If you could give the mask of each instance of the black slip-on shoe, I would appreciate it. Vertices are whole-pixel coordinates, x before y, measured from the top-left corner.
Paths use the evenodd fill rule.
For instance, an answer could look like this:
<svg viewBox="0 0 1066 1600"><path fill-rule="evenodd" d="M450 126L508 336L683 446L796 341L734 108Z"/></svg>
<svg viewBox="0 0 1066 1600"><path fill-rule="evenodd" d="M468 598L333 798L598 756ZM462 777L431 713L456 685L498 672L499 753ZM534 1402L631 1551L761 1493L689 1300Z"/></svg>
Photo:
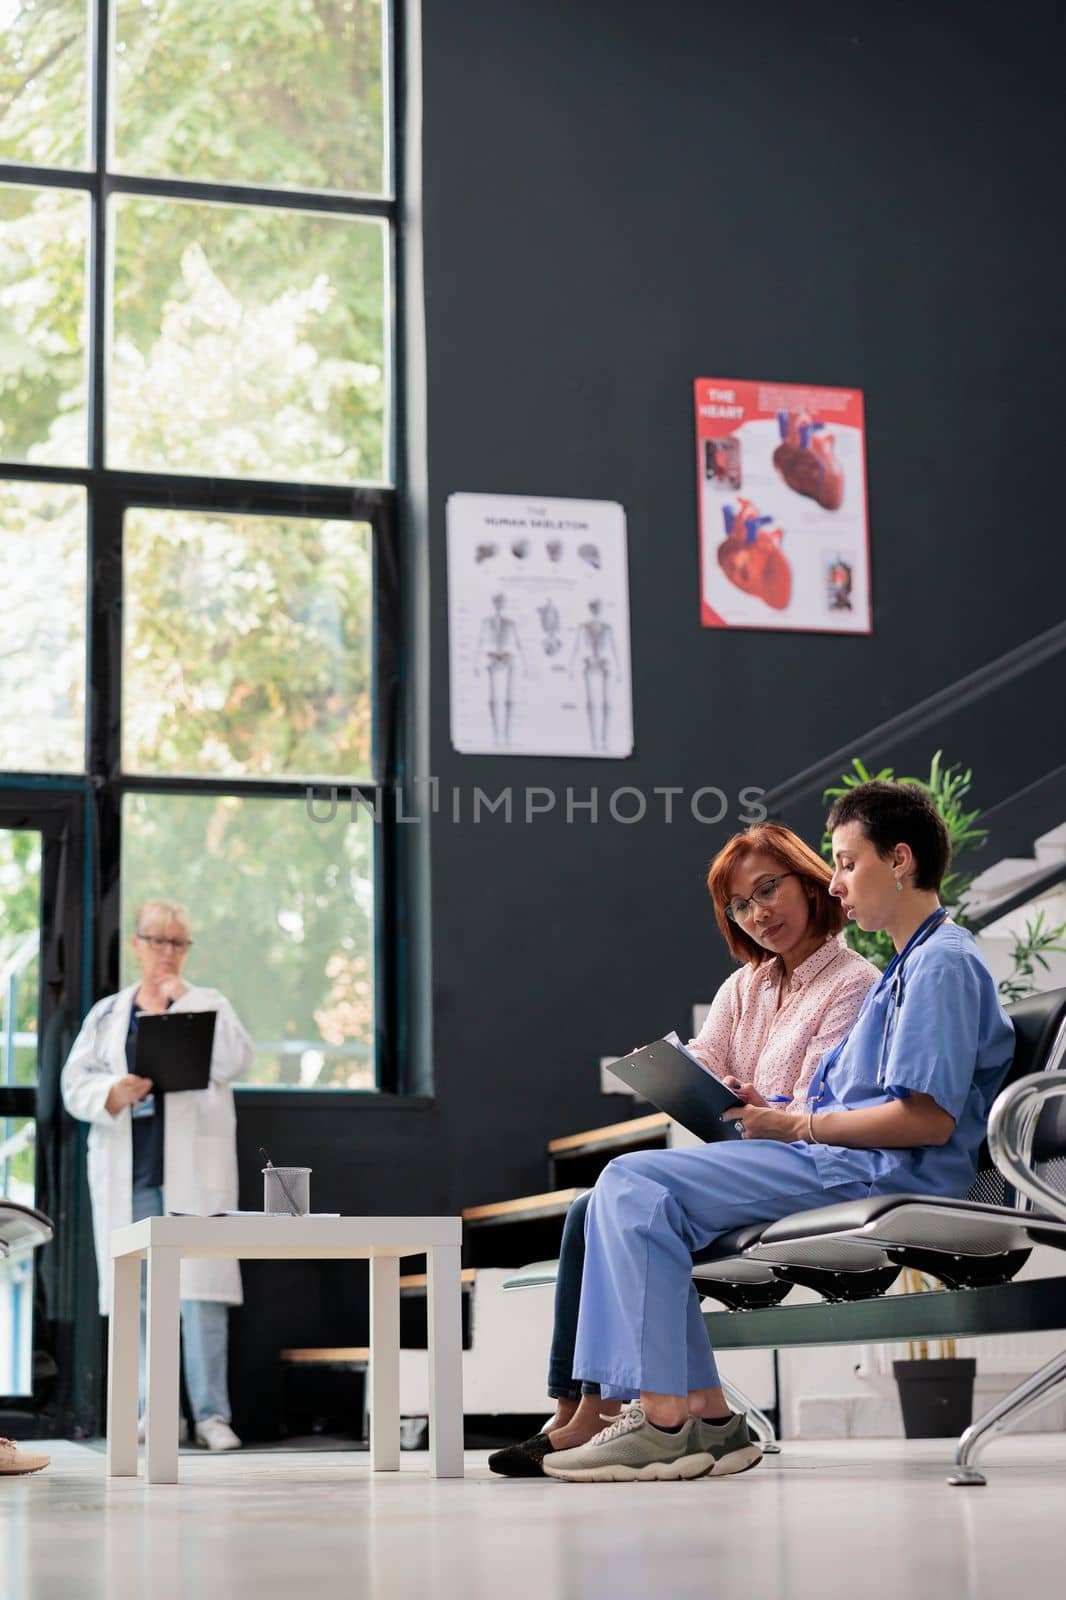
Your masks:
<svg viewBox="0 0 1066 1600"><path fill-rule="evenodd" d="M543 1459L553 1449L548 1434L541 1433L529 1439L497 1451L489 1456L487 1464L490 1470L500 1475L516 1477L544 1476Z"/></svg>

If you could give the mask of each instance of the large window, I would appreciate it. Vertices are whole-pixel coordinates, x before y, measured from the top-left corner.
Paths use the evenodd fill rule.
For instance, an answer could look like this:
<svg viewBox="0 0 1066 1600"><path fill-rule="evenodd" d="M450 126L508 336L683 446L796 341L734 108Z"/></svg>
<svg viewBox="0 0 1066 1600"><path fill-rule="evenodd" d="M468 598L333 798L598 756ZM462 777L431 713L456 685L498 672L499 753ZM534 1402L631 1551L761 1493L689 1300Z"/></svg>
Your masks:
<svg viewBox="0 0 1066 1600"><path fill-rule="evenodd" d="M397 1066L386 915L395 868L388 801L394 776L395 550L392 415L395 204L392 190L390 29L385 0L0 0L0 533L7 577L6 647L0 652L0 785L65 786L91 801L97 991L129 978L129 940L138 903L158 895L188 904L196 938L186 976L226 992L257 1042L253 1084L309 1089L395 1087ZM8 1181L32 1166L32 1132L9 1125L0 1152ZM28 1022L8 1020L12 1071L26 1072ZM331 823L308 801L310 789L344 795Z"/></svg>
<svg viewBox="0 0 1066 1600"><path fill-rule="evenodd" d="M372 822L368 811L357 807L354 822L348 809L328 824L312 822L304 805L290 800L215 794L157 795L140 793L127 796L123 812L123 923L131 929L137 905L153 891L164 857L193 913L193 946L188 969L225 992L252 1028L257 1048L251 1081L279 1086L371 1088L374 1084L374 880ZM124 949L124 978L135 978L128 942Z"/></svg>
<svg viewBox="0 0 1066 1600"><path fill-rule="evenodd" d="M85 706L87 515L86 491L81 485L60 482L0 481L0 544L5 592L4 646L0 651L0 769L9 771L76 772L84 767Z"/></svg>
<svg viewBox="0 0 1066 1600"><path fill-rule="evenodd" d="M127 772L270 778L290 776L368 779L371 775L372 531L369 525L339 520L133 509L124 523L123 767Z"/></svg>
<svg viewBox="0 0 1066 1600"><path fill-rule="evenodd" d="M108 211L114 261L107 396L107 462L117 467L341 484L387 476L385 316L388 238L382 223L340 214L118 195Z"/></svg>

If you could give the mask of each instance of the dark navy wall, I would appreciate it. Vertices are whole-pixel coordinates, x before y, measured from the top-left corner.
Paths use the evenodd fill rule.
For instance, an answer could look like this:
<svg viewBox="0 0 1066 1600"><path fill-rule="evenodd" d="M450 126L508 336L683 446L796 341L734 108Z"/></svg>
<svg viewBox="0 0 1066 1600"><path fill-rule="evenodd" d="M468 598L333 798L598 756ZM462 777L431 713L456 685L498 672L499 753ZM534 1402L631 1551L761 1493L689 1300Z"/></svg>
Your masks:
<svg viewBox="0 0 1066 1600"><path fill-rule="evenodd" d="M431 767L445 794L514 787L614 787L778 785L820 757L1057 623L1064 616L1061 550L1061 22L1053 5L720 3L716 0L452 0L423 4L425 269L428 369L430 637L413 641L431 685ZM566 826L559 813L525 824L432 822L432 1108L311 1107L246 1096L239 1114L245 1204L258 1192L256 1145L300 1144L317 1168L316 1201L333 1209L430 1210L488 1201L544 1186L544 1140L618 1114L598 1093L597 1059L686 1021L728 971L701 887L708 860L735 825L736 807L719 827L679 821ZM627 762L456 757L449 745L444 505L454 490L611 498L625 503L629 524L636 751ZM866 393L875 629L870 639L703 630L699 625L692 380L702 374L861 387ZM1062 689L1061 657L1042 680L1027 679L872 756L923 765L937 744L976 769L978 799L991 806L1059 763L1047 717ZM252 1276L241 1342L250 1355L341 1330L348 1298L335 1288L279 1297ZM808 794L788 816L814 835L821 805Z"/></svg>
<svg viewBox="0 0 1066 1600"><path fill-rule="evenodd" d="M433 630L433 768L445 786L532 784L614 787L776 785L821 756L1062 619L1064 589L1053 535L1060 490L1062 149L1055 8L958 5L734 6L707 0L572 5L565 0L468 0L424 12L426 254ZM434 826L432 850L435 1061L442 1119L464 1156L451 1178L458 1200L493 1199L537 1178L542 1139L603 1117L595 1060L685 1020L726 972L700 882L708 859L735 824L564 825L557 815L528 825ZM448 741L444 503L455 489L601 497L623 501L629 521L636 753L628 762L456 757ZM866 393L875 629L871 639L706 630L699 626L691 381L700 373L861 387ZM979 798L989 805L1054 765L1028 683L1020 706L1016 688L880 755L923 764L938 742L977 770ZM809 830L821 816L817 795L792 810Z"/></svg>

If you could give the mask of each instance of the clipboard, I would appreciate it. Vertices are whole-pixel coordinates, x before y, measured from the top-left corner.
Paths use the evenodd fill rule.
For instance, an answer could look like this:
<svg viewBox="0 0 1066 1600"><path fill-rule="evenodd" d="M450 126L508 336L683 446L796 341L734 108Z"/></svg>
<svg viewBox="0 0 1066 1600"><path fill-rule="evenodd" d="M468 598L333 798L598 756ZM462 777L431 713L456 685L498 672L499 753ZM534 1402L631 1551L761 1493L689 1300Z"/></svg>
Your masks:
<svg viewBox="0 0 1066 1600"><path fill-rule="evenodd" d="M664 1038L612 1063L609 1070L643 1097L706 1143L729 1141L739 1137L739 1123L722 1121L722 1113L729 1109L742 1107L744 1103L688 1051Z"/></svg>
<svg viewBox="0 0 1066 1600"><path fill-rule="evenodd" d="M150 1078L156 1090L169 1093L202 1090L208 1088L217 1011L171 1011L160 1014L138 1014L134 1071L137 1075Z"/></svg>

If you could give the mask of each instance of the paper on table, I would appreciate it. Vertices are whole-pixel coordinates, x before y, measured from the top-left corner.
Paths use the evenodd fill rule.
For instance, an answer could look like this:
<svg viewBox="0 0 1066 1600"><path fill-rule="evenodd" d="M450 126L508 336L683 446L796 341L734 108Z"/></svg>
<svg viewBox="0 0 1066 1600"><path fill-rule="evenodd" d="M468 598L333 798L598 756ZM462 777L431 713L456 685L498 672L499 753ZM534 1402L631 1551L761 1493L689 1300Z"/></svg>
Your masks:
<svg viewBox="0 0 1066 1600"><path fill-rule="evenodd" d="M261 1210L227 1210L209 1214L192 1213L173 1211L167 1213L172 1216L201 1216L243 1218L268 1216L273 1217L290 1217L295 1214L291 1212L269 1212ZM306 1213L301 1215L313 1218L323 1218L340 1217L341 1213Z"/></svg>
<svg viewBox="0 0 1066 1600"><path fill-rule="evenodd" d="M220 1217L251 1217L255 1216L290 1217L297 1215L312 1218L320 1218L339 1217L341 1213L307 1213L299 1214L288 1212L241 1210L216 1212L210 1215Z"/></svg>

